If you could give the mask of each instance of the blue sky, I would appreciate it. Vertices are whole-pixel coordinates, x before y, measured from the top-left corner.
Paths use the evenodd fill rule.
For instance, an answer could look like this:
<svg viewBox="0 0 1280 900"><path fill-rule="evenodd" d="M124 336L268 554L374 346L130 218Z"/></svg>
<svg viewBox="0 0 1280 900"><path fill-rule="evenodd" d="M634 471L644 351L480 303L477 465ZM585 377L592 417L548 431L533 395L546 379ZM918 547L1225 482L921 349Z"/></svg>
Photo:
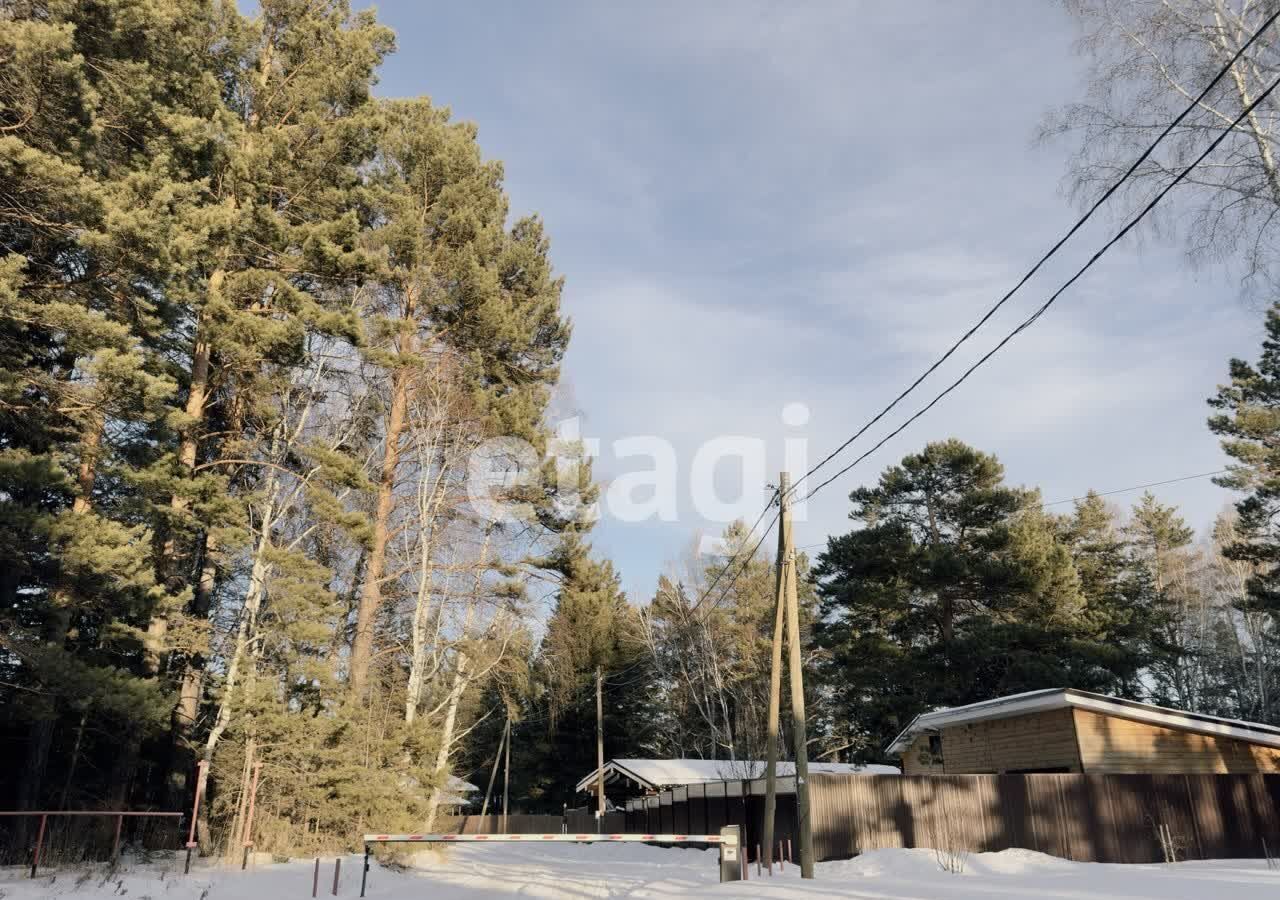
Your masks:
<svg viewBox="0 0 1280 900"><path fill-rule="evenodd" d="M575 324L558 408L581 413L583 433L603 444L596 474L606 481L648 462L612 458L611 442L634 435L662 435L678 448L680 519L675 522L600 522L592 540L620 568L629 595L644 601L663 570L701 535L720 531L693 511L687 479L696 446L721 434L764 439L771 480L782 465L783 438L806 438L815 462L882 407L993 302L1075 219L1061 191L1067 146L1035 146L1035 127L1048 109L1080 96L1084 63L1073 54L1074 24L1051 3L794 3L772 2L424 4L404 0L379 4L380 17L398 32L399 50L383 68L381 95L426 95L477 125L485 156L503 160L514 213L539 212L547 223L555 266L566 278L564 308ZM849 491L929 440L955 436L1001 457L1012 483L1040 486L1049 501L1217 469L1225 460L1205 426L1206 403L1232 356L1255 356L1262 319L1223 270L1190 271L1176 246L1150 237L1120 245L1039 322L924 418L814 499L797 526L797 544L811 544L846 526ZM1081 233L971 344L867 438L877 438L939 390L1055 289L1115 228L1105 220ZM1205 479L1157 489L1202 530L1231 497ZM796 401L811 409L807 426L784 426L781 410ZM758 509L766 494L755 484L745 496Z"/></svg>

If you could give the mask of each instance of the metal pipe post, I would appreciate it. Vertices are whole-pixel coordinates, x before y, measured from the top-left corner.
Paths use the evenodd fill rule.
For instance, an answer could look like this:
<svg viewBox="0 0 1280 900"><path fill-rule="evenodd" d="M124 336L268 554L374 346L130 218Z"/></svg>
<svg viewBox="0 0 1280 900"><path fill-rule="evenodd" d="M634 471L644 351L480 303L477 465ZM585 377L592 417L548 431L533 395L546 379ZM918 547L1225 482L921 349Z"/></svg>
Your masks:
<svg viewBox="0 0 1280 900"><path fill-rule="evenodd" d="M360 897L364 899L366 890L367 876L370 865L370 845L366 843L364 850L364 857L361 884Z"/></svg>
<svg viewBox="0 0 1280 900"><path fill-rule="evenodd" d="M336 858L335 863L334 874L332 888L332 896L338 896L338 891L342 858Z"/></svg>
<svg viewBox="0 0 1280 900"><path fill-rule="evenodd" d="M315 860L313 874L313 883L311 895L312 898L316 898L318 891L318 881L320 869L320 859L318 856Z"/></svg>
<svg viewBox="0 0 1280 900"><path fill-rule="evenodd" d="M37 873L38 867L40 861L44 836L46 831L47 819L47 814L42 814L40 820L36 845L34 849L30 877L35 878Z"/></svg>
<svg viewBox="0 0 1280 900"><path fill-rule="evenodd" d="M197 822L202 796L202 789L204 785L203 775L208 764L207 760L202 760L197 763L196 780L196 787L186 848L186 859L184 869L184 874L189 874L192 855L193 850L199 845L196 840Z"/></svg>

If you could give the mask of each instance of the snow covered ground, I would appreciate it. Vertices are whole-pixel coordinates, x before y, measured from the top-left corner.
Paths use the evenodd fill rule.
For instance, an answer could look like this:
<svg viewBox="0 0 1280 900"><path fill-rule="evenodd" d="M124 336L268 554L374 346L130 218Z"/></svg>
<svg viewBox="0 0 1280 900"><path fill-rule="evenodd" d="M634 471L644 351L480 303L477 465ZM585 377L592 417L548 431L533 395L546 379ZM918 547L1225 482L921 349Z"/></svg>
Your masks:
<svg viewBox="0 0 1280 900"><path fill-rule="evenodd" d="M628 845L527 845L450 846L443 854L419 853L409 868L394 870L375 865L369 875L369 900L470 900L514 896L552 900L589 900L595 898L759 897L780 900L835 898L866 900L985 900L989 898L1051 900L1271 900L1280 896L1280 870L1269 870L1261 860L1190 862L1167 866L1131 866L1073 863L1025 850L970 856L963 874L942 872L931 850L875 850L853 860L818 864L816 880L803 883L791 865L783 874L735 883L717 884L716 852ZM260 866L247 872L203 867L184 877L179 863L136 865L108 878L103 870L69 869L28 880L17 869L0 870L0 897L4 900L121 900L304 900L311 896L312 862ZM359 891L359 857L344 858L339 897L356 898ZM329 897L334 864L330 858L321 866L320 897Z"/></svg>

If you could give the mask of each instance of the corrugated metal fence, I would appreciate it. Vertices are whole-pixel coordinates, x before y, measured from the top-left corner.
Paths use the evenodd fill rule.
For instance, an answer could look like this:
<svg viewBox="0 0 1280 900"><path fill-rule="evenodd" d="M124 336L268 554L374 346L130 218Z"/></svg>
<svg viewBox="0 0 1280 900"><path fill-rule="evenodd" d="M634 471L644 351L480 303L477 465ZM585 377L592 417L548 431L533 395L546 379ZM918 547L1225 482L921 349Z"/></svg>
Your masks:
<svg viewBox="0 0 1280 900"><path fill-rule="evenodd" d="M1274 855L1280 848L1280 775L988 775L966 776L814 775L810 779L815 851L818 860L846 858L871 848L928 847L977 852L1023 847L1078 861L1143 863L1163 861L1158 829L1165 826L1181 858L1262 857L1264 841ZM748 850L754 860L763 814L764 780L691 785L627 803L625 831L636 833L715 833L725 824L744 825ZM775 834L784 840L793 837L795 816L794 780L785 777L780 782Z"/></svg>

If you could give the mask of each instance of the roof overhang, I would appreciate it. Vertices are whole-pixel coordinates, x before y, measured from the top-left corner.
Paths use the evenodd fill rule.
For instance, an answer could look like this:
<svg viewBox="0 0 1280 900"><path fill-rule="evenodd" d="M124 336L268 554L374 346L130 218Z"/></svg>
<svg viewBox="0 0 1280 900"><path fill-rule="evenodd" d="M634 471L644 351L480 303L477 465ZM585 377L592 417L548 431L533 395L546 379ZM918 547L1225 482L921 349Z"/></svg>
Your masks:
<svg viewBox="0 0 1280 900"><path fill-rule="evenodd" d="M1272 726L1183 711L1071 689L1049 689L920 714L891 742L886 751L889 755L901 755L920 734L935 733L943 728L1065 708L1075 708L1162 727L1233 739L1280 749L1280 729Z"/></svg>
<svg viewBox="0 0 1280 900"><path fill-rule="evenodd" d="M650 791L656 790L658 786L648 781L616 761L609 761L603 768L603 778L606 784L613 783L621 777L633 782L643 789ZM587 791L599 781L601 769L597 768L578 782L575 788L577 792Z"/></svg>

